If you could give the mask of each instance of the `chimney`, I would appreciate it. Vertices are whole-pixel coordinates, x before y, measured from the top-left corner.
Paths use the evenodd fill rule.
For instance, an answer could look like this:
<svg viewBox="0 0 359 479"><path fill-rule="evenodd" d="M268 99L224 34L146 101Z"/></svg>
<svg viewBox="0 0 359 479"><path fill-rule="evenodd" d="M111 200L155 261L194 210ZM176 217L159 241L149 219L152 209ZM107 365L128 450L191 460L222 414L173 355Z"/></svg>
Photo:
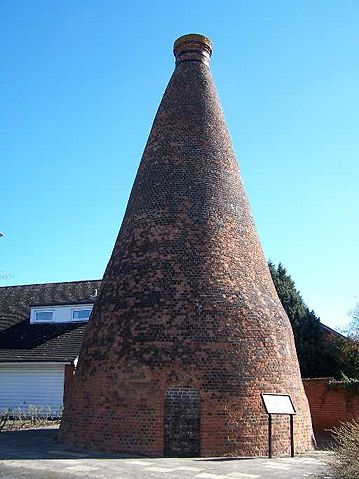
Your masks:
<svg viewBox="0 0 359 479"><path fill-rule="evenodd" d="M295 451L302 452L311 447L311 418L301 379L291 325L276 293L254 224L220 103L208 65L212 49L212 43L202 35L190 34L179 38L174 45L176 66L158 109L137 173L123 220L85 335L74 380L67 392L59 439L71 445L153 456L263 456L268 454L268 418L261 399L263 393L289 394L297 411L294 422ZM289 454L289 425L287 416L277 416L273 424L273 454Z"/></svg>

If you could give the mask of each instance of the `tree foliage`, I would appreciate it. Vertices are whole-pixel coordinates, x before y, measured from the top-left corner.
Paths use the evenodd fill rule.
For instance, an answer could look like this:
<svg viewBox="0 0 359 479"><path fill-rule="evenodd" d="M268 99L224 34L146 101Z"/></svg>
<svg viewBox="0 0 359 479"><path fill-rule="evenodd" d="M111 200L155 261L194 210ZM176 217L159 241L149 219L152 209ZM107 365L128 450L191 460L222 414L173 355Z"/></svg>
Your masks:
<svg viewBox="0 0 359 479"><path fill-rule="evenodd" d="M343 331L345 336L349 339L340 341L338 345L340 350L340 354L342 362L342 368L347 376L354 378L359 379L359 303L356 307L351 313L351 320L347 328Z"/></svg>
<svg viewBox="0 0 359 479"><path fill-rule="evenodd" d="M340 358L339 347L336 340L328 341L321 326L320 321L313 310L309 310L295 286L295 282L287 272L286 268L280 263L277 267L270 261L268 264L276 290L283 306L290 320L293 330L296 346L302 377L316 377L339 376L342 369L342 364Z"/></svg>
<svg viewBox="0 0 359 479"><path fill-rule="evenodd" d="M359 302L353 310L352 310L350 315L351 317L351 321L348 326L348 327L345 332L350 339L357 343L359 343Z"/></svg>

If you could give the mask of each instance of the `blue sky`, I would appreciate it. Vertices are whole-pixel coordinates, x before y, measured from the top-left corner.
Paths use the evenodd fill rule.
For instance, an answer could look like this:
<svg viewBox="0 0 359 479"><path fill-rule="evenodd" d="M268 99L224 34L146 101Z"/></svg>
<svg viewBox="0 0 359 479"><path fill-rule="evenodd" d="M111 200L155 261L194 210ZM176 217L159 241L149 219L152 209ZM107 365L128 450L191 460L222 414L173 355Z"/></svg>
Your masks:
<svg viewBox="0 0 359 479"><path fill-rule="evenodd" d="M359 301L358 218L359 196L359 88L359 2L355 0L206 0L157 1L63 0L0 0L1 31L0 36L0 160L1 164L0 229L5 235L0 241L1 285L100 278L108 261L124 212L131 187L155 113L174 66L172 44L176 37L189 32L203 33L213 39L212 71L223 106L266 257L286 266L310 308L314 309L323 322L333 327L346 324L348 311Z"/></svg>

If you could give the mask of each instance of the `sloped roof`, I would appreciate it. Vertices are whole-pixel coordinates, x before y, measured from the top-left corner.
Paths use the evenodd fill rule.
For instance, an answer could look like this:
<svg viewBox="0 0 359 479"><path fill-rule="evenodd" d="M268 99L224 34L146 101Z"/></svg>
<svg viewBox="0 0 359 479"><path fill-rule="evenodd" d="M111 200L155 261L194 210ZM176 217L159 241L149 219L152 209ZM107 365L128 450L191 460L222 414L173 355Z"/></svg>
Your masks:
<svg viewBox="0 0 359 479"><path fill-rule="evenodd" d="M71 362L78 356L86 327L87 323L80 322L45 324L30 324L30 306L73 304L88 304L94 301L89 296L101 286L101 280L86 280L82 281L39 284L0 287L0 362ZM341 334L322 323L320 323L323 330L333 336L344 338Z"/></svg>
<svg viewBox="0 0 359 479"><path fill-rule="evenodd" d="M348 338L339 332L322 323L320 323L321 327L323 331L327 336L328 339L333 339L337 338L347 340Z"/></svg>
<svg viewBox="0 0 359 479"><path fill-rule="evenodd" d="M30 324L30 306L72 304L82 304L94 302L90 296L95 290L100 288L101 280L84 281L24 285L0 287L0 362L69 362L74 360L79 353L87 323L81 322L46 324Z"/></svg>

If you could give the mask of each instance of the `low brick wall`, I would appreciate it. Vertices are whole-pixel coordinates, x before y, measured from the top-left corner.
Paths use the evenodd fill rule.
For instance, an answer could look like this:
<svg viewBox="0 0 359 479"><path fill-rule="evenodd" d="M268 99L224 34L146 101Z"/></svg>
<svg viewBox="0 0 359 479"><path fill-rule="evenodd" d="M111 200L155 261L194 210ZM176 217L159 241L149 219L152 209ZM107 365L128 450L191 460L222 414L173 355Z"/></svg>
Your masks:
<svg viewBox="0 0 359 479"><path fill-rule="evenodd" d="M344 422L359 416L359 395L348 392L338 384L334 390L328 385L332 378L320 378L318 379L303 379L304 388L308 399L311 412L314 432L321 432L327 429L331 429L338 426L342 422Z"/></svg>

